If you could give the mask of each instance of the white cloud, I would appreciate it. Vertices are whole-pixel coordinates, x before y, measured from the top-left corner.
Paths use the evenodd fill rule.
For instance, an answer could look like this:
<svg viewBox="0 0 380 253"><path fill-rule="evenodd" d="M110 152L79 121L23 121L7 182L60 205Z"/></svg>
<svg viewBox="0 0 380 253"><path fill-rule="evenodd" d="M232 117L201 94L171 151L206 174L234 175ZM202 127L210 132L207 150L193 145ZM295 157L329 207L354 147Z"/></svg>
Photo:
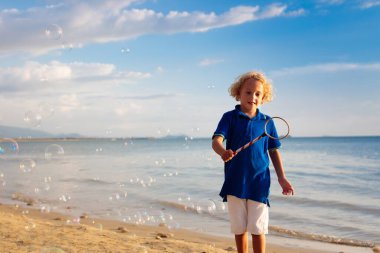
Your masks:
<svg viewBox="0 0 380 253"><path fill-rule="evenodd" d="M127 83L132 83L142 79L149 78L153 75L147 72L131 71L127 70L123 71L118 71L115 65L102 63L86 63L82 62L64 63L57 61L51 61L50 63L44 64L38 62L31 61L24 63L24 66L16 67L0 68L0 89L4 91L12 91L33 89L40 88L49 88L46 84L65 82L65 86L70 86L70 84L84 85L88 79L93 84L99 82L103 82L106 80Z"/></svg>
<svg viewBox="0 0 380 253"><path fill-rule="evenodd" d="M264 11L260 14L260 18L269 18L279 16L285 13L285 11L287 7L286 5L278 4L272 4L270 5L264 9Z"/></svg>
<svg viewBox="0 0 380 253"><path fill-rule="evenodd" d="M116 98L120 99L124 99L141 100L148 100L163 99L167 99L177 97L183 97L183 94L171 93L160 93L158 94L145 95L141 96L142 95L135 96L120 96Z"/></svg>
<svg viewBox="0 0 380 253"><path fill-rule="evenodd" d="M306 15L307 11L305 9L301 8L293 11L289 11L289 12L284 15L290 17L295 17L302 16Z"/></svg>
<svg viewBox="0 0 380 253"><path fill-rule="evenodd" d="M360 4L360 8L364 9L368 9L373 7L380 6L380 2L379 0L376 0L372 1L365 1Z"/></svg>
<svg viewBox="0 0 380 253"><path fill-rule="evenodd" d="M215 59L211 59L207 58L202 60L198 63L198 65L203 67L206 66L214 65L220 63L224 61L225 60Z"/></svg>
<svg viewBox="0 0 380 253"><path fill-rule="evenodd" d="M3 90L17 90L20 88L24 89L26 84L29 84L29 88L33 88L44 82L48 80L54 81L61 80L66 80L71 78L72 74L71 68L68 66L54 61L49 64L42 64L35 62L27 62L21 67L16 67L0 68L0 88Z"/></svg>
<svg viewBox="0 0 380 253"><path fill-rule="evenodd" d="M14 8L10 9L4 9L0 12L4 14L10 13L11 14L16 14L20 12L16 9Z"/></svg>
<svg viewBox="0 0 380 253"><path fill-rule="evenodd" d="M79 45L96 42L101 43L135 38L144 34L159 33L168 34L182 32L203 32L212 29L235 25L260 19L274 18L280 16L290 16L301 15L304 11L298 10L287 12L287 6L278 4L270 5L262 9L257 6L241 6L235 7L221 14L200 12L185 12L171 11L166 14L148 9L142 9L130 8L130 5L137 1L95 1L87 2L67 1L63 4L45 7L38 7L25 10L18 10L14 9L0 12L1 27L0 32L0 53L20 52L20 51L40 54L61 48L62 44ZM49 37L44 33L49 27L53 27ZM60 28L54 31L54 27ZM53 36L56 31L57 36Z"/></svg>
<svg viewBox="0 0 380 253"><path fill-rule="evenodd" d="M344 0L319 0L318 2L321 4L335 5L339 5L344 3L346 1Z"/></svg>
<svg viewBox="0 0 380 253"><path fill-rule="evenodd" d="M116 68L114 64L93 63L74 62L67 65L72 69L73 76L72 74L73 79L81 78L98 77L110 76L114 73Z"/></svg>
<svg viewBox="0 0 380 253"><path fill-rule="evenodd" d="M149 78L153 75L151 73L147 73L135 71L127 71L125 72L121 72L117 75L118 79L130 79L128 80L134 79L132 80L141 79Z"/></svg>
<svg viewBox="0 0 380 253"><path fill-rule="evenodd" d="M367 9L375 7L380 6L380 1L378 0L354 0L356 1L351 1L352 2L354 3L355 7L357 7L361 9ZM317 7L319 7L325 5L341 5L350 3L351 2L349 1L341 0L319 0L318 3Z"/></svg>
<svg viewBox="0 0 380 253"><path fill-rule="evenodd" d="M127 113L132 112L136 113L137 112L141 112L142 108L142 106L138 104L131 102L127 103L129 104L124 104L117 106L114 110L115 114L120 117L122 117L126 115Z"/></svg>
<svg viewBox="0 0 380 253"><path fill-rule="evenodd" d="M67 95L62 95L59 99L60 104L59 105L59 110L62 112L69 112L78 108L80 105L79 98L78 100L77 94L69 94Z"/></svg>
<svg viewBox="0 0 380 253"><path fill-rule="evenodd" d="M284 4L274 3L276 4L272 4L265 7L262 12L257 15L257 18L260 19L272 18L282 16L293 17L305 15L306 11L302 8L296 10L288 11L287 12L288 6Z"/></svg>
<svg viewBox="0 0 380 253"><path fill-rule="evenodd" d="M321 64L305 66L289 68L279 69L281 70L272 71L271 76L298 75L307 74L320 73L332 73L345 71L356 70L379 71L380 71L380 63L370 63L366 64L352 63L324 63L326 64Z"/></svg>

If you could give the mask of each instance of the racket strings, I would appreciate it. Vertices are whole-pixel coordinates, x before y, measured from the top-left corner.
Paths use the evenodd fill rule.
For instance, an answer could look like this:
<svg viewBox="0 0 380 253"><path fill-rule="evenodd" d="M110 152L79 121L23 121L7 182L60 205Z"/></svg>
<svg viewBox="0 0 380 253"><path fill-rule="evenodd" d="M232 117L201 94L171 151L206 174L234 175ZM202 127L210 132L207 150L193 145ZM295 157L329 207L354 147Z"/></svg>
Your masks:
<svg viewBox="0 0 380 253"><path fill-rule="evenodd" d="M290 132L290 128L288 123L283 118L277 117L273 117L267 121L265 125L265 134L269 137L273 139L277 139L278 140L286 138L289 134Z"/></svg>
<svg viewBox="0 0 380 253"><path fill-rule="evenodd" d="M278 140L286 138L289 134L290 133L290 129L289 125L283 118L277 117L272 117L266 121L264 128L264 133L246 144L235 151L234 152L234 156L225 161L225 163L229 161L241 151L249 147L262 138L262 137L267 136L270 138Z"/></svg>

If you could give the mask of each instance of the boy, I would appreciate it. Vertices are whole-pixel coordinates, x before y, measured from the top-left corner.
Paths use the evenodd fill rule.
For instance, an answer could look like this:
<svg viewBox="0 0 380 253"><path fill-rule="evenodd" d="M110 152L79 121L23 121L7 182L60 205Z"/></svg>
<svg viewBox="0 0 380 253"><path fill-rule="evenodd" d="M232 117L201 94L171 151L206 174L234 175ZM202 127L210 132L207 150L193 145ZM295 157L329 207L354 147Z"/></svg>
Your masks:
<svg viewBox="0 0 380 253"><path fill-rule="evenodd" d="M231 226L231 232L235 234L236 247L239 253L248 253L248 233L252 233L253 253L265 253L265 236L268 232L268 215L270 178L269 165L269 155L272 162L284 195L294 195L294 189L286 177L283 168L279 148L281 144L278 140L265 137L234 157L234 151L256 137L263 132L263 122L267 121L268 116L261 113L258 108L262 104L272 100L272 87L263 74L256 72L249 72L240 76L229 88L230 95L241 103L235 109L224 114L213 136L212 147L216 153L220 155L225 163L225 180L220 193L223 200L228 202L228 209ZM224 139L228 140L225 148L223 144Z"/></svg>

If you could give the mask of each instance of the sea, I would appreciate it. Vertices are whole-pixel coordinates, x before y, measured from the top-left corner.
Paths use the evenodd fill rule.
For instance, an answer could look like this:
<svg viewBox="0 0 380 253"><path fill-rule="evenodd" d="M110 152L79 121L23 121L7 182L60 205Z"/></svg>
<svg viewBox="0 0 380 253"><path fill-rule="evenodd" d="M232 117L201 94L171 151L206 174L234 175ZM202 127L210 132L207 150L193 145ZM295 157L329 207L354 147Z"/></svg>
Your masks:
<svg viewBox="0 0 380 253"><path fill-rule="evenodd" d="M37 209L42 213L59 212L71 216L66 222L72 225L79 224L84 217L112 219L128 223L151 225L163 225L171 229L182 228L215 235L230 236L227 208L218 195L224 179L223 162L211 149L211 138L194 138L181 136L168 138L60 139L0 139L0 203L18 206L26 206ZM380 243L380 137L292 137L282 140L281 154L286 174L295 189L295 196L282 196L273 166L271 167L270 222L270 234L282 237L303 239L356 246L371 247Z"/></svg>

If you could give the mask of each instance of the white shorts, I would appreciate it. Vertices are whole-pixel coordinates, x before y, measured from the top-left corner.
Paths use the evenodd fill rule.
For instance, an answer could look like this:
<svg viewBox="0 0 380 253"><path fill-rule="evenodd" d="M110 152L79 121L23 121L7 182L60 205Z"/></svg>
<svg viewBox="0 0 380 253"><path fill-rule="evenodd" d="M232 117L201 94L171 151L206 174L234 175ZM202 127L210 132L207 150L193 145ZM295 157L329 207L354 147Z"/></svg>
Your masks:
<svg viewBox="0 0 380 253"><path fill-rule="evenodd" d="M231 227L231 231L233 234L240 235L248 231L250 234L257 235L268 234L269 213L267 204L262 203L247 199L241 199L231 195L227 195L228 209L230 220Z"/></svg>

